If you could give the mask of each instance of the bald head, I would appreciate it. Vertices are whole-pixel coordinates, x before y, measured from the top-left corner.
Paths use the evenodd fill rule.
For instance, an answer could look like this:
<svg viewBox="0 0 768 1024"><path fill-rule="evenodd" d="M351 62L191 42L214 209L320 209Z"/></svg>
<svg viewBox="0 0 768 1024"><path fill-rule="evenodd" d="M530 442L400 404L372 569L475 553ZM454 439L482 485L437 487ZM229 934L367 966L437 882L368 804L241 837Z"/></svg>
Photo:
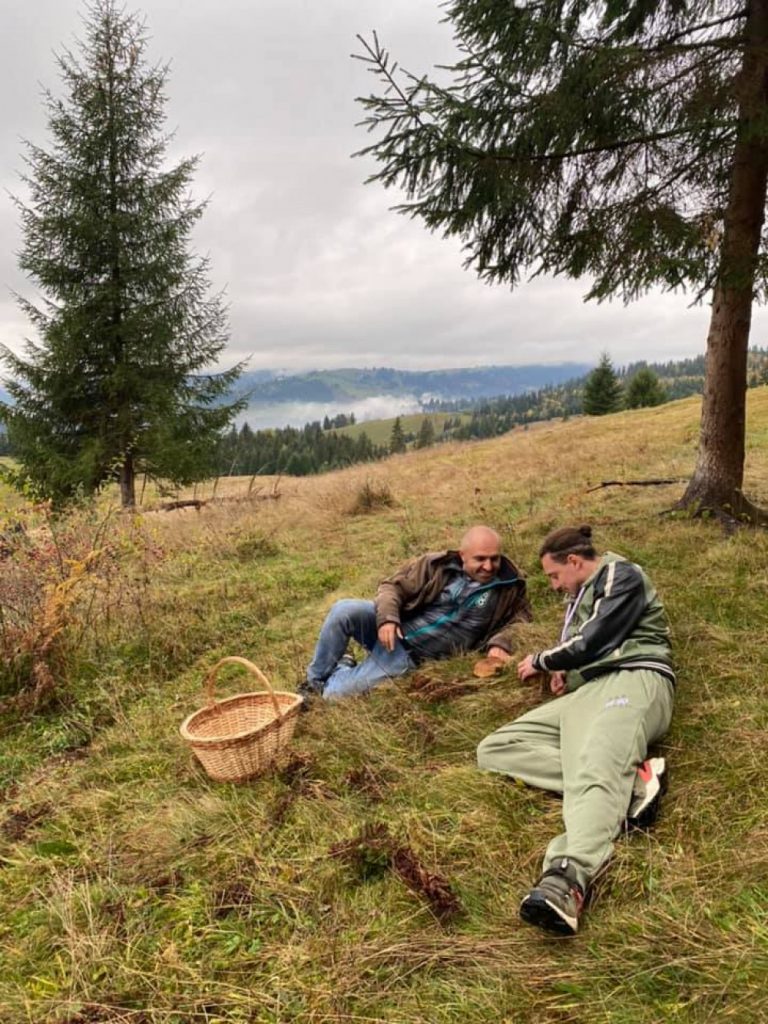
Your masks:
<svg viewBox="0 0 768 1024"><path fill-rule="evenodd" d="M489 527L481 525L477 525L470 528L462 537L459 551L464 571L469 577L481 583L490 582L498 573L501 555L501 539L498 533Z"/></svg>

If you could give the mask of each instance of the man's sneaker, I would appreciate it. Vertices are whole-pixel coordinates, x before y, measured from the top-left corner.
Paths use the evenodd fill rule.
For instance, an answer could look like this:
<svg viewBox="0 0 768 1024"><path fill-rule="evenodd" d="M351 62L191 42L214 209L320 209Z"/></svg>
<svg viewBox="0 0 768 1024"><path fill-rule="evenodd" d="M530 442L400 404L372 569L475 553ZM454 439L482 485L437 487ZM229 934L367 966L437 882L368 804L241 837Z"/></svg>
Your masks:
<svg viewBox="0 0 768 1024"><path fill-rule="evenodd" d="M584 891L576 879L575 869L565 857L556 865L544 872L534 887L523 899L520 906L520 916L526 922L558 935L571 936L577 934L579 917L584 903Z"/></svg>
<svg viewBox="0 0 768 1024"><path fill-rule="evenodd" d="M626 820L626 830L646 830L652 826L658 815L662 795L666 791L668 779L665 760L662 756L645 760L638 768Z"/></svg>
<svg viewBox="0 0 768 1024"><path fill-rule="evenodd" d="M321 697L325 688L325 682L312 680L305 678L297 687L296 691L303 699L302 710L307 710L314 700ZM357 662L353 655L347 653L342 656L337 663L336 668L341 667L355 667Z"/></svg>
<svg viewBox="0 0 768 1024"><path fill-rule="evenodd" d="M301 712L308 711L315 701L322 697L323 685L321 682L316 682L305 678L296 688L296 693L303 698L300 707Z"/></svg>

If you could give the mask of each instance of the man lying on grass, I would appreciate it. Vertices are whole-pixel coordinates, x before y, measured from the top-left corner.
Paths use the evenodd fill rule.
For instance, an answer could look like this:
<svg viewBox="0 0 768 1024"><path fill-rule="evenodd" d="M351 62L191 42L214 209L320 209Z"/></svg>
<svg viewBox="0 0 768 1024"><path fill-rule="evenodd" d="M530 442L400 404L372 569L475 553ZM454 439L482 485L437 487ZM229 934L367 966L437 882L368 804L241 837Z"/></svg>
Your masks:
<svg viewBox="0 0 768 1024"><path fill-rule="evenodd" d="M335 602L323 624L306 680L298 689L305 696L320 695L329 700L364 693L385 680L404 675L426 660L445 658L468 650L485 649L488 655L507 662L512 648L511 623L531 621L531 614L520 572L502 553L499 534L485 526L473 526L463 537L458 551L431 552L409 562L380 584L375 601L349 599ZM346 651L352 638L369 652L360 664Z"/></svg>
<svg viewBox="0 0 768 1024"><path fill-rule="evenodd" d="M598 557L592 543L590 526L556 529L545 540L539 552L543 569L555 591L565 590L569 597L560 642L550 649L529 655L518 664L519 679L526 680L541 672L549 673L549 687L556 697L482 740L478 750L479 767L510 775L530 785L563 794L564 832L548 844L542 876L520 904L522 920L558 934L575 935L587 888L612 853L612 842L623 827L648 827L656 816L665 770L664 758L646 759L648 745L666 733L672 713L674 680L667 618L653 585L640 567L610 552Z"/></svg>

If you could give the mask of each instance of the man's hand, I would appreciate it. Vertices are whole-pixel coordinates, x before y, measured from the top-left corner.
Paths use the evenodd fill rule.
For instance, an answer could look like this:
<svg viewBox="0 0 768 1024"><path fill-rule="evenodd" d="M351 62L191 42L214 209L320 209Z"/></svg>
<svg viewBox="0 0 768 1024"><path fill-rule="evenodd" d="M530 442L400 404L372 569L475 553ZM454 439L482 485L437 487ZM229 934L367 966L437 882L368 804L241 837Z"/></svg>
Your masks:
<svg viewBox="0 0 768 1024"><path fill-rule="evenodd" d="M511 655L505 650L497 646L493 646L488 649L487 654L488 657L495 658L503 662L511 661Z"/></svg>
<svg viewBox="0 0 768 1024"><path fill-rule="evenodd" d="M518 676L521 681L524 681L540 674L540 670L533 665L533 655L529 655L519 662L517 668Z"/></svg>
<svg viewBox="0 0 768 1024"><path fill-rule="evenodd" d="M378 628L378 641L390 652L394 651L397 638L403 639L402 631L398 623L388 622Z"/></svg>
<svg viewBox="0 0 768 1024"><path fill-rule="evenodd" d="M556 672L551 674L549 682L551 692L558 697L566 691L566 680L564 672Z"/></svg>

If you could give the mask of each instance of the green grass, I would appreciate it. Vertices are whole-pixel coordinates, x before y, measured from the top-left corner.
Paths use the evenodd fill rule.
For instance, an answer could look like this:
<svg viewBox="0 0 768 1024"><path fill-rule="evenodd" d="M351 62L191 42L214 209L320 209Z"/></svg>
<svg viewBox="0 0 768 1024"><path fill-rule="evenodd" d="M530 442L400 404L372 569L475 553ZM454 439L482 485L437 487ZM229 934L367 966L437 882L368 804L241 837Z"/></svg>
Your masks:
<svg viewBox="0 0 768 1024"><path fill-rule="evenodd" d="M714 523L660 515L682 488L591 488L602 480L685 475L693 466L699 403L688 400L653 410L553 424L489 441L443 447L321 477L283 482L280 499L221 503L198 512L112 517L102 533L110 554L95 565L65 621L57 701L35 716L8 715L0 733L0 859L0 1021L4 1024L121 1024L393 1022L400 1024L602 1024L757 1022L768 1017L768 831L762 751L768 717L766 619L768 535L745 532L726 538ZM361 699L315 709L298 723L290 765L244 786L215 784L206 778L178 737L179 722L202 703L201 683L207 668L226 653L251 657L281 689L295 688L325 611L336 597L371 594L378 579L410 553L455 542L464 527L480 519L501 529L508 552L528 570L537 621L520 632L520 653L554 636L562 607L537 568L536 549L543 533L557 523L591 521L600 543L642 561L661 591L673 622L680 681L676 720L661 749L671 764L671 788L654 832L618 842L614 862L575 941L551 939L518 923L517 903L537 873L543 848L560 827L559 801L475 770L474 749L479 738L542 699L508 674L454 700L430 701L401 681ZM377 826L449 884L464 910L442 922L373 849L363 863L332 855L333 848ZM749 392L747 493L768 505L768 388ZM358 490L370 483L390 489L395 502L363 517L348 514ZM471 657L430 666L427 674L443 683L471 681ZM74 522L61 542L81 554L95 537L99 518ZM245 678L234 669L222 674L221 692L242 690Z"/></svg>
<svg viewBox="0 0 768 1024"><path fill-rule="evenodd" d="M336 430L337 433L356 438L362 433L366 433L372 442L377 445L385 445L389 443L395 418L365 421ZM425 413L405 415L399 417L404 434L418 435L422 422L427 419L432 421L437 441L442 437L443 425L446 420L460 418L464 421L468 421L471 417L467 414Z"/></svg>

